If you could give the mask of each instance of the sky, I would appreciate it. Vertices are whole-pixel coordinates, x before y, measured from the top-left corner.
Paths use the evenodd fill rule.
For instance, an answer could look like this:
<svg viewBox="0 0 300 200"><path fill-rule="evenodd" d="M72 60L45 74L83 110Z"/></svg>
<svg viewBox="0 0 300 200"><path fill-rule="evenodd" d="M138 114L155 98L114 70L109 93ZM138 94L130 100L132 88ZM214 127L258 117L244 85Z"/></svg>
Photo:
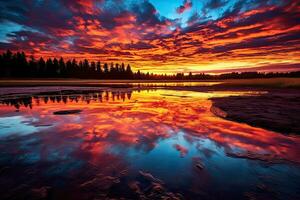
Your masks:
<svg viewBox="0 0 300 200"><path fill-rule="evenodd" d="M86 58L92 61L130 63L134 70L157 73L199 72L212 73L221 73L235 71L289 71L300 70L300 0L294 0L106 0L0 0L0 52L9 49L13 51L23 51L35 57L63 57L67 59L82 59Z"/></svg>

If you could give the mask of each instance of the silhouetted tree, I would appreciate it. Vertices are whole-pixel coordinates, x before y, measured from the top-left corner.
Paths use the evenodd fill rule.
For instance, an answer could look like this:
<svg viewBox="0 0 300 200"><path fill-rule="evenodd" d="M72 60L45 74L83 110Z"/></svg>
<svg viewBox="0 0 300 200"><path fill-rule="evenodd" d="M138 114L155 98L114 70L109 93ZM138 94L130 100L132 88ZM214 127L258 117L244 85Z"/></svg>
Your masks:
<svg viewBox="0 0 300 200"><path fill-rule="evenodd" d="M52 77L50 76L55 77L54 75L55 75L54 71L54 67L53 62L51 58L49 58L46 62L46 72L45 76L48 77Z"/></svg>
<svg viewBox="0 0 300 200"><path fill-rule="evenodd" d="M57 59L55 57L53 60L53 74L55 78L57 76L55 75L60 75L61 72L59 67L59 63Z"/></svg>
<svg viewBox="0 0 300 200"><path fill-rule="evenodd" d="M108 75L109 72L108 65L106 62L104 65L104 74L107 75Z"/></svg>
<svg viewBox="0 0 300 200"><path fill-rule="evenodd" d="M63 58L61 57L59 60L58 72L60 72L58 74L63 77L67 76L66 75L66 65Z"/></svg>
<svg viewBox="0 0 300 200"><path fill-rule="evenodd" d="M133 73L131 69L131 66L128 64L126 68L126 72L125 72L127 80L128 79L132 79L133 77Z"/></svg>
<svg viewBox="0 0 300 200"><path fill-rule="evenodd" d="M27 60L25 53L21 52L12 53L12 52L8 50L0 55L0 78L21 77L49 77L53 78L58 77L81 78L94 78L105 79L109 78L114 79L143 79L162 80L160 79L169 80L203 80L226 79L238 79L261 78L284 77L300 77L300 71L283 73L275 72L266 73L260 72L240 72L242 73L235 72L216 75L211 75L202 73L194 74L190 71L187 76L183 73L178 73L174 75L160 75L147 72L148 73L143 73L139 70L134 74L129 63L125 70L125 65L123 62L121 65L112 63L109 68L107 63L104 63L102 71L100 60L96 64L93 60L91 63L86 59L79 61L79 65L75 59L66 61L61 57L58 61L55 57L52 61L51 57L46 61L42 58L37 60L32 56Z"/></svg>
<svg viewBox="0 0 300 200"><path fill-rule="evenodd" d="M65 77L69 77L72 73L72 63L69 59L65 64Z"/></svg>
<svg viewBox="0 0 300 200"><path fill-rule="evenodd" d="M37 76L44 77L45 76L46 70L46 64L43 58L41 57L38 62L38 69L39 69L37 73L39 75Z"/></svg>
<svg viewBox="0 0 300 200"><path fill-rule="evenodd" d="M125 64L123 62L121 65L121 71L120 69L121 73L123 73L125 72Z"/></svg>
<svg viewBox="0 0 300 200"><path fill-rule="evenodd" d="M20 70L25 74L30 77L35 76L38 74L38 65L33 55L31 56L30 57L29 65L28 69L26 66L20 66L24 69Z"/></svg>
<svg viewBox="0 0 300 200"><path fill-rule="evenodd" d="M97 72L102 73L102 70L100 61L98 61L96 67Z"/></svg>

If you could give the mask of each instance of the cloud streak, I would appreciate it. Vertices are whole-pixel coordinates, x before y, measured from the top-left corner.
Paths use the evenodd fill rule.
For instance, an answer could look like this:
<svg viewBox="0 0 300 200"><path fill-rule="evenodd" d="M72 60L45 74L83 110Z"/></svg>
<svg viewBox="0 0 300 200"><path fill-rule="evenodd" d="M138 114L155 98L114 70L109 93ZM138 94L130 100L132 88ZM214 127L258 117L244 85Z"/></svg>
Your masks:
<svg viewBox="0 0 300 200"><path fill-rule="evenodd" d="M186 11L190 10L192 6L193 5L191 0L184 0L183 5L182 5L176 9L177 13L180 14L184 13Z"/></svg>
<svg viewBox="0 0 300 200"><path fill-rule="evenodd" d="M0 31L0 52L7 49L16 50L22 50L37 57L42 56L48 57L61 56L68 58L88 58L92 60L131 62L135 69L160 73L167 73L197 71L235 70L252 67L256 70L259 66L277 66L273 69L278 71L278 66L291 70L295 63L300 63L300 8L297 0L281 1L255 1L212 0L204 3L186 0L175 9L179 17L170 17L169 13L158 11L156 4L146 0L142 1L120 0L113 1L93 0L84 1L80 0L73 1L67 0L37 1L13 0L6 2L0 1L0 27L6 27ZM182 20L187 16L187 21Z"/></svg>

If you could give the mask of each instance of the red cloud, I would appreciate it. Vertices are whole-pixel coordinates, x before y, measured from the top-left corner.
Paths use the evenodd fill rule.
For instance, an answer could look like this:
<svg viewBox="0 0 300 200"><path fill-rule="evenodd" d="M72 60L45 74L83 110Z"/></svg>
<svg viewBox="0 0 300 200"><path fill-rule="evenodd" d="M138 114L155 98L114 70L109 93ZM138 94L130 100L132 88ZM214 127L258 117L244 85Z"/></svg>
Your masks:
<svg viewBox="0 0 300 200"><path fill-rule="evenodd" d="M180 152L180 156L183 157L188 153L188 149L183 146L182 146L178 144L174 144L173 146L176 150Z"/></svg>
<svg viewBox="0 0 300 200"><path fill-rule="evenodd" d="M123 13L120 15L114 18L114 21L118 24L124 24L135 23L136 21L136 16L133 14L129 12L124 12L126 13Z"/></svg>
<svg viewBox="0 0 300 200"><path fill-rule="evenodd" d="M221 70L236 69L240 68L247 69L269 65L278 66L300 63L300 53L299 49L300 41L299 6L295 0L281 5L270 5L264 4L253 9L245 11L234 11L226 13L222 18L215 20L203 20L204 16L194 15L189 19L187 27L182 28L177 20L169 19L159 15L154 6L147 1L134 5L131 10L115 3L109 8L102 6L101 1L90 0L86 1L78 0L74 3L69 0L63 0L64 4L58 5L46 0L41 7L35 7L35 4L29 2L30 12L17 14L13 16L23 16L15 22L31 29L7 33L8 41L0 43L0 51L13 50L21 50L36 56L52 57L57 55L69 58L87 58L91 60L100 60L104 62L130 62L136 71L137 69L159 73L170 73L194 71L217 72ZM183 6L177 8L180 14L192 6L191 0L185 0ZM292 68L280 66L290 71ZM279 71L279 67L273 68L274 70Z"/></svg>
<svg viewBox="0 0 300 200"><path fill-rule="evenodd" d="M184 0L183 5L177 8L176 10L178 14L181 14L186 11L190 9L191 9L192 5L192 4L191 0Z"/></svg>

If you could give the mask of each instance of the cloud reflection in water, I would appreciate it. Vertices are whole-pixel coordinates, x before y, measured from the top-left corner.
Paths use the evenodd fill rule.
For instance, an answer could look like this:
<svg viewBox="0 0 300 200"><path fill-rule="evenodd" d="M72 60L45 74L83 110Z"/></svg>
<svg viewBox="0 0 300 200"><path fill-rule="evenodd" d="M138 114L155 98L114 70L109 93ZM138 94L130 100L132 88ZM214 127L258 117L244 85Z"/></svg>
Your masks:
<svg viewBox="0 0 300 200"><path fill-rule="evenodd" d="M218 118L209 111L211 104L209 97L234 95L244 95L238 92L223 92L203 93L165 90L145 91L135 91L119 90L76 95L39 95L3 100L0 109L0 124L6 124L7 119L12 119L13 123L9 123L14 129L10 135L7 131L11 128L1 128L0 150L2 151L1 166L6 165L24 166L34 169L36 174L47 177L45 182L51 185L61 185L49 178L61 177L67 182L71 180L72 184L99 187L99 180L113 180L113 184L134 179L145 174L138 171L142 170L150 172L163 181L170 190L182 193L187 197L196 197L200 195L205 199L209 194L213 194L216 187L221 194L230 197L239 197L250 191L260 180L260 175L269 175L279 183L289 184L286 174L295 178L300 176L299 168L292 163L300 163L300 138L281 134ZM81 114L67 115L53 115L54 111L65 110L82 110ZM268 183L277 190L286 192L295 190L296 185L289 185L288 189ZM229 178L243 176L244 180L236 181ZM126 174L127 180L119 179L121 172ZM196 167L199 163L204 166L202 170ZM266 169L263 164L268 162L270 166ZM118 177L118 180L106 176ZM200 194L203 189L207 194ZM240 190L232 190L233 186ZM101 175L101 178L91 179ZM130 187L135 184L129 182ZM224 180L228 181L225 186Z"/></svg>

